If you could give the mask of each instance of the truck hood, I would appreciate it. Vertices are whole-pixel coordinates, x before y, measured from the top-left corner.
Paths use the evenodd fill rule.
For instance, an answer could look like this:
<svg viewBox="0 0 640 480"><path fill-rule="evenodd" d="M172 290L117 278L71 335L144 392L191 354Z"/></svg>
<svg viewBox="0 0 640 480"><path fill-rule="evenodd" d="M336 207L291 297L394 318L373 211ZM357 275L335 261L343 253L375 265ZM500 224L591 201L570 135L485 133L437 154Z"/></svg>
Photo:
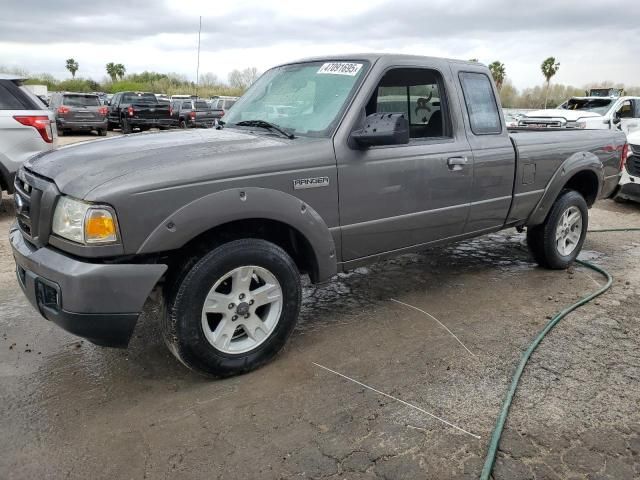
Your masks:
<svg viewBox="0 0 640 480"><path fill-rule="evenodd" d="M598 117L603 117L596 113L587 111L577 110L555 109L543 109L534 111L526 112L525 116L531 118L563 118L569 121L575 121L579 119Z"/></svg>
<svg viewBox="0 0 640 480"><path fill-rule="evenodd" d="M238 152L260 149L287 148L288 145L302 139L288 140L269 135L257 134L236 129L219 130L213 129L200 130L199 129L144 133L109 138L63 147L56 150L33 157L24 164L25 168L54 181L60 191L77 198L86 198L88 193L113 180L122 178L122 182L126 183L125 176L132 178L150 177L163 171L165 178L184 178L190 176L192 164L206 162L214 165L208 169L219 173L229 166L227 161L224 166L217 166L220 160Z"/></svg>

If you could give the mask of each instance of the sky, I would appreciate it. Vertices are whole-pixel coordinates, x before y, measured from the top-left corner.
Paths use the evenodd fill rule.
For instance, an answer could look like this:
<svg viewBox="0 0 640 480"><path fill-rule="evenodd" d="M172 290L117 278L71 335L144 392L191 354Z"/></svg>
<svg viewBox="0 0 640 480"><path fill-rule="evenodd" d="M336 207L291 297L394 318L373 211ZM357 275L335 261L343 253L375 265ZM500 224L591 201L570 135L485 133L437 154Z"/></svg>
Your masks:
<svg viewBox="0 0 640 480"><path fill-rule="evenodd" d="M148 70L180 73L191 79L196 77L199 16L202 16L200 73L213 72L225 81L230 70L256 66L261 72L275 65L310 56L367 52L402 53L464 59L477 58L485 65L497 59L505 64L507 76L518 89L542 83L540 65L546 57L555 56L561 67L553 81L578 86L607 80L628 85L640 85L640 0L324 0L320 1L248 0L113 0L107 2L80 2L76 0L2 0L0 20L0 65L21 68L33 73L48 72L61 79L71 77L64 67L66 58L73 57L80 65L77 75L101 80L106 76L105 63L112 62L125 64L128 74Z"/></svg>

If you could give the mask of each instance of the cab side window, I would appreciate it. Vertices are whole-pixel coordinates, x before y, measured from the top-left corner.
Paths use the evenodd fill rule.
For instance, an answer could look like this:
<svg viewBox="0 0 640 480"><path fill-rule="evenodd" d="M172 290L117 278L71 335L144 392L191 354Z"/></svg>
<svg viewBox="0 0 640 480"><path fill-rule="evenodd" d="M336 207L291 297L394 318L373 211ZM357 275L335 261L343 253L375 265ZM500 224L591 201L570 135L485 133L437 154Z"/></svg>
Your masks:
<svg viewBox="0 0 640 480"><path fill-rule="evenodd" d="M410 138L426 140L451 137L451 129L446 100L444 93L444 84L441 76L436 70L412 68L399 68L390 70L383 76L367 106L367 114L378 113L404 113L409 123L410 129Z"/></svg>
<svg viewBox="0 0 640 480"><path fill-rule="evenodd" d="M486 74L481 73L467 72L461 72L459 75L472 132L476 135L497 134L502 133L502 126L496 100L491 82Z"/></svg>
<svg viewBox="0 0 640 480"><path fill-rule="evenodd" d="M636 100L625 100L619 108L616 113L619 118L640 118L640 111L638 103L640 103Z"/></svg>

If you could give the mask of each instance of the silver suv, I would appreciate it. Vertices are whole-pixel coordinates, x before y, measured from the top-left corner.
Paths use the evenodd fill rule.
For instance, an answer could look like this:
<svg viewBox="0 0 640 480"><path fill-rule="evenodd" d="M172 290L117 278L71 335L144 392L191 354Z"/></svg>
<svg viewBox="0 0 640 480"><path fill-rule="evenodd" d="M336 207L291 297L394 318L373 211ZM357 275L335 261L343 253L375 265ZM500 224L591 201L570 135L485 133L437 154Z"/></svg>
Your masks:
<svg viewBox="0 0 640 480"><path fill-rule="evenodd" d="M13 180L18 169L25 160L38 153L53 149L53 141L57 135L53 115L40 100L22 85L23 79L14 75L0 74L0 200L3 191L13 193Z"/></svg>

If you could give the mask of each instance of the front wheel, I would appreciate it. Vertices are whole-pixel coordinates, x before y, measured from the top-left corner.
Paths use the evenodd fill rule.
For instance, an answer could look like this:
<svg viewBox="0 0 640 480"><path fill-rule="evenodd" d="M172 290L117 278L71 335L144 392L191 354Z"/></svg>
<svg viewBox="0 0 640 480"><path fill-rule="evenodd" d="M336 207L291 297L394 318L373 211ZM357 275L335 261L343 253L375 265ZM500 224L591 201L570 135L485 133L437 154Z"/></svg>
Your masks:
<svg viewBox="0 0 640 480"><path fill-rule="evenodd" d="M256 239L244 239L223 244L189 265L167 285L163 325L164 338L172 353L186 366L200 373L218 377L226 377L251 371L269 361L281 350L296 324L301 302L301 286L299 273L291 257L279 247L267 241Z"/></svg>
<svg viewBox="0 0 640 480"><path fill-rule="evenodd" d="M588 227L588 207L584 198L576 191L568 190L561 194L552 207L544 223L527 230L527 242L529 249L537 263L541 266L552 269L566 269L574 262L581 250L585 239Z"/></svg>

